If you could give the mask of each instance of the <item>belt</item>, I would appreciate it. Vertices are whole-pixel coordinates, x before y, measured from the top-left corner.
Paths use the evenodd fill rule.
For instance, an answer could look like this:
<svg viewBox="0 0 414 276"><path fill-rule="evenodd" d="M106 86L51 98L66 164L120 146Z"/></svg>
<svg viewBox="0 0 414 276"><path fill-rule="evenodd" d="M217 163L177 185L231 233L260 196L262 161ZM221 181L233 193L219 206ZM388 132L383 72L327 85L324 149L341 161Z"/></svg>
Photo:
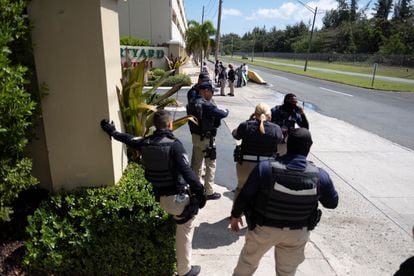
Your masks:
<svg viewBox="0 0 414 276"><path fill-rule="evenodd" d="M274 227L280 229L284 231L295 230L305 230L309 229L305 226L301 227L285 227L279 228L281 227Z"/></svg>
<svg viewBox="0 0 414 276"><path fill-rule="evenodd" d="M274 158L270 156L266 156L250 155L243 155L243 161L247 161L258 162L264 160L270 160Z"/></svg>

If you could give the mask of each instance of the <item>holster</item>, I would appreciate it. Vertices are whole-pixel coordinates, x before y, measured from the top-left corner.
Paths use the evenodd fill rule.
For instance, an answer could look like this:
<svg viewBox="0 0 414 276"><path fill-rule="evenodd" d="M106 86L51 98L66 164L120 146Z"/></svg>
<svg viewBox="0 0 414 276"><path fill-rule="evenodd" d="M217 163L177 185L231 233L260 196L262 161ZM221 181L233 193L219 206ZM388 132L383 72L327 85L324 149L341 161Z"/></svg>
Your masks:
<svg viewBox="0 0 414 276"><path fill-rule="evenodd" d="M177 224L183 224L187 222L191 219L196 215L198 214L199 208L199 203L195 196L191 195L190 196L190 203L186 206L185 207L182 213L175 218L174 219Z"/></svg>
<svg viewBox="0 0 414 276"><path fill-rule="evenodd" d="M322 212L320 209L316 209L310 217L308 221L308 225L307 226L308 230L313 230L319 222L321 218Z"/></svg>
<svg viewBox="0 0 414 276"><path fill-rule="evenodd" d="M236 146L233 153L234 161L235 162L239 162L237 163L242 164L243 158L243 154L242 149L240 145L236 145Z"/></svg>

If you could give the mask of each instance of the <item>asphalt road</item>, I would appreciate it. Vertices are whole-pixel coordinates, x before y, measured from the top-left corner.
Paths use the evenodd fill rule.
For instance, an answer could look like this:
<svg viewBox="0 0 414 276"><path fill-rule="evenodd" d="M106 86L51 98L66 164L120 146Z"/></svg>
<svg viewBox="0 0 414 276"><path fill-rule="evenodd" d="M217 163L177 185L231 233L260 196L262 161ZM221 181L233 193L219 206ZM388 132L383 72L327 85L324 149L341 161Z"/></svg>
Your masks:
<svg viewBox="0 0 414 276"><path fill-rule="evenodd" d="M300 101L305 102L305 108L311 108L324 115L342 120L360 128L376 134L393 142L403 146L414 150L414 106L414 93L404 92L395 92L374 90L355 87L307 77L248 65L250 69L256 71L268 84L274 90L284 94L289 93L293 93L297 95ZM269 104L273 105L281 103L269 99Z"/></svg>

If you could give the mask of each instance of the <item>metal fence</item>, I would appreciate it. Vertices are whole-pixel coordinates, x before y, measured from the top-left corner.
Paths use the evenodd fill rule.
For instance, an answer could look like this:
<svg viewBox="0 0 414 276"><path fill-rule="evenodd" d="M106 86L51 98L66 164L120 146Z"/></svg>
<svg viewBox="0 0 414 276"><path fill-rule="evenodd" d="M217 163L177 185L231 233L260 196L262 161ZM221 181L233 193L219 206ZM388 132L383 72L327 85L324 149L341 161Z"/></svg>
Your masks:
<svg viewBox="0 0 414 276"><path fill-rule="evenodd" d="M308 56L308 60L321 61L334 62L365 63L372 64L377 63L382 65L395 66L414 68L414 55L391 55L369 54L341 54L335 53L331 54L325 53L292 53L270 52L255 52L254 57L280 58L281 59L294 59L305 60ZM252 52L234 52L233 55L238 55L247 57L251 58Z"/></svg>

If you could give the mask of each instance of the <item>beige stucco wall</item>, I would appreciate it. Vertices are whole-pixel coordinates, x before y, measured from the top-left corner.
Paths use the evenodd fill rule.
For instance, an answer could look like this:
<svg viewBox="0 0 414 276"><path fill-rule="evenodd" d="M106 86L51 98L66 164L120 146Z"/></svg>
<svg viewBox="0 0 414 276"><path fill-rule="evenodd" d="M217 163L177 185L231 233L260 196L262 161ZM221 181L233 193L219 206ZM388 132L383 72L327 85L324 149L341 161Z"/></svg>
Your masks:
<svg viewBox="0 0 414 276"><path fill-rule="evenodd" d="M46 148L48 164L41 164L37 171L47 179L49 173L50 183L43 183L43 186L50 186L53 190L70 189L79 186L90 186L111 185L118 181L127 163L125 149L121 143L111 140L100 128L99 123L102 118L111 118L119 129L121 125L116 89L121 77L121 69L117 4L117 0L31 0L29 6L29 17L34 26L32 33L37 74L39 83L44 83L48 88L48 93L41 102L43 124L44 128L39 136ZM35 157L34 162L41 159Z"/></svg>

